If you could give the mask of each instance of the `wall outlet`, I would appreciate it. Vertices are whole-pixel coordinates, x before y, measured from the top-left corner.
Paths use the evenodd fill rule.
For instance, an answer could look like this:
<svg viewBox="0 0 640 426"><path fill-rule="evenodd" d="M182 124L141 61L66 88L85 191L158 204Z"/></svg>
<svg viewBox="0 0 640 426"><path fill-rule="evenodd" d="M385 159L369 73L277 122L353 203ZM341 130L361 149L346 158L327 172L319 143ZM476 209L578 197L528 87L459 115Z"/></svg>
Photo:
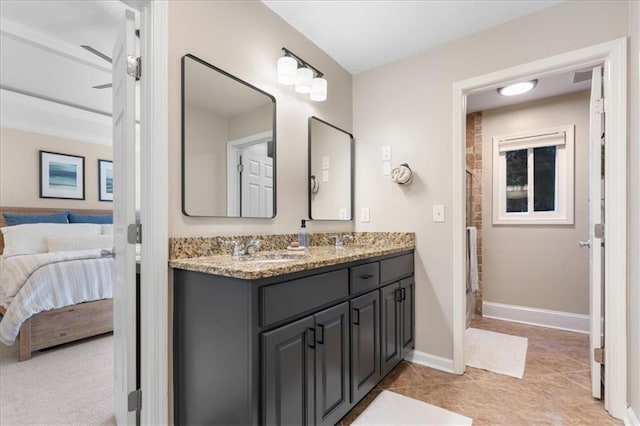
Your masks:
<svg viewBox="0 0 640 426"><path fill-rule="evenodd" d="M387 145L382 147L382 160L385 161L390 161L391 159L391 146L389 145Z"/></svg>
<svg viewBox="0 0 640 426"><path fill-rule="evenodd" d="M329 170L322 170L322 182L329 182Z"/></svg>
<svg viewBox="0 0 640 426"><path fill-rule="evenodd" d="M342 207L340 208L339 209L339 216L340 220L346 220L348 219L347 214L347 208L343 207Z"/></svg>
<svg viewBox="0 0 640 426"><path fill-rule="evenodd" d="M382 173L385 176L389 176L391 172L391 162L389 161L385 161L381 164L383 164Z"/></svg>
<svg viewBox="0 0 640 426"><path fill-rule="evenodd" d="M360 222L362 223L366 223L370 222L370 211L369 207L363 207L361 208L360 217Z"/></svg>
<svg viewBox="0 0 640 426"><path fill-rule="evenodd" d="M444 205L434 205L433 208L433 222L445 222L445 209Z"/></svg>

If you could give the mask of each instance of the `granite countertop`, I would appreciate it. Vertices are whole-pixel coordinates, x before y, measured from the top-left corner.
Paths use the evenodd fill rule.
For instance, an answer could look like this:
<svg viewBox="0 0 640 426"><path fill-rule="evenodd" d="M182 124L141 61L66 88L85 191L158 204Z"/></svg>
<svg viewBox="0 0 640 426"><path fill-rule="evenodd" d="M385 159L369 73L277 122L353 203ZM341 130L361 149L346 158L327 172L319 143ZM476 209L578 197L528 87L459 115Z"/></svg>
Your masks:
<svg viewBox="0 0 640 426"><path fill-rule="evenodd" d="M411 250L415 247L413 238L405 240L387 241L383 243L373 244L354 244L338 248L334 246L313 246L307 251L274 250L266 251L260 251L254 256L232 256L228 254L176 259L170 260L169 267L243 279L257 279L271 277L364 259Z"/></svg>

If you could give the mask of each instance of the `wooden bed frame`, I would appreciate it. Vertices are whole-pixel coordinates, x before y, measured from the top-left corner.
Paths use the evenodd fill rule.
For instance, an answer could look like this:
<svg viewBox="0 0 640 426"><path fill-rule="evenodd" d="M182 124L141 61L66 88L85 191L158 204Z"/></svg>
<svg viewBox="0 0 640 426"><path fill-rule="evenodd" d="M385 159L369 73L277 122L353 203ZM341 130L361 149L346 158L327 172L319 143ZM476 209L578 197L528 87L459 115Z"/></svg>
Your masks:
<svg viewBox="0 0 640 426"><path fill-rule="evenodd" d="M25 321L20 328L19 337L19 361L29 360L33 351L47 348L113 331L113 299L96 300L42 312L34 315ZM6 222L2 213L25 214L47 214L65 211L72 211L79 214L112 214L112 210L67 209L7 207L0 207L0 227L6 226ZM0 232L0 254L4 249L4 240ZM5 310L0 307L0 314L5 315Z"/></svg>

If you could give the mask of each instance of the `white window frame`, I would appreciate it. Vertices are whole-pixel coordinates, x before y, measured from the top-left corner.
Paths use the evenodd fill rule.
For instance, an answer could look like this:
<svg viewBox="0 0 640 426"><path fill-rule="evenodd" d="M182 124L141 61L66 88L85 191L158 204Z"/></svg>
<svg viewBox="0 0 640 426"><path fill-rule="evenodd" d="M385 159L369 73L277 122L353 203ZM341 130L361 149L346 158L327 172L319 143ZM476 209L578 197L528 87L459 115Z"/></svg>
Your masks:
<svg viewBox="0 0 640 426"><path fill-rule="evenodd" d="M570 225L574 223L574 125L526 131L514 134L493 137L493 224L500 225ZM556 184L555 199L556 211L533 211L533 156L531 148L543 147L546 146L557 146L556 169ZM528 170L528 199L529 207L527 212L506 212L506 151L529 149Z"/></svg>

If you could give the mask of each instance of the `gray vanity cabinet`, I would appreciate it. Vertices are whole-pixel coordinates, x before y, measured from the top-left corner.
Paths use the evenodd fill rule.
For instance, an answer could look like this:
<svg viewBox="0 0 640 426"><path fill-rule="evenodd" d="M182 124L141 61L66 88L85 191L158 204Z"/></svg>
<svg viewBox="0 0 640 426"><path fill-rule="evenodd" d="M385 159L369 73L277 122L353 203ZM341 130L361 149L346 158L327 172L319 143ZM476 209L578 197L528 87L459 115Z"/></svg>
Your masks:
<svg viewBox="0 0 640 426"><path fill-rule="evenodd" d="M174 268L173 339L174 425L332 425L338 423L413 347L414 309L413 252L403 252L384 255L275 276L253 279L234 278Z"/></svg>
<svg viewBox="0 0 640 426"><path fill-rule="evenodd" d="M351 300L351 381L352 401L357 402L377 384L381 376L380 367L380 325L379 312L380 312L378 291L373 291Z"/></svg>
<svg viewBox="0 0 640 426"><path fill-rule="evenodd" d="M303 319L262 334L264 404L263 409L263 418L266 425L334 425L349 411L349 356L348 303L345 302Z"/></svg>
<svg viewBox="0 0 640 426"><path fill-rule="evenodd" d="M314 323L313 317L308 317L262 335L263 361L263 415L264 423L268 425L301 425L314 423L314 348L315 344L313 335Z"/></svg>

